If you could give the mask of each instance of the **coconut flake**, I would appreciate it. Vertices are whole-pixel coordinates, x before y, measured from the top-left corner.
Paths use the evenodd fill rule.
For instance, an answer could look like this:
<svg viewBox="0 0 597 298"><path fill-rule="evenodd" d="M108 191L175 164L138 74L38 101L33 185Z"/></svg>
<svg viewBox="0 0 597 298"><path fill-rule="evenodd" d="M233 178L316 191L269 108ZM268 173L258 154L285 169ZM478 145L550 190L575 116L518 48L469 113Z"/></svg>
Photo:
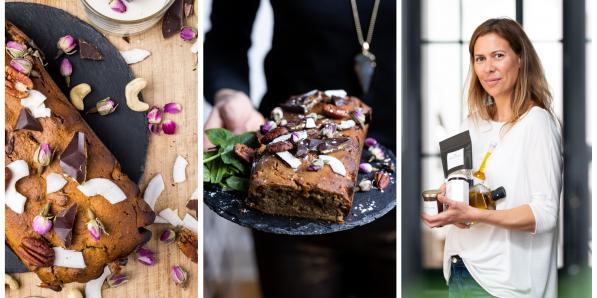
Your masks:
<svg viewBox="0 0 597 298"><path fill-rule="evenodd" d="M162 217L158 215L155 216L154 224L163 224L170 223Z"/></svg>
<svg viewBox="0 0 597 298"><path fill-rule="evenodd" d="M149 51L141 49L133 49L125 51L120 51L120 52L127 64L132 64L137 63L144 60L145 59L151 54Z"/></svg>
<svg viewBox="0 0 597 298"><path fill-rule="evenodd" d="M67 184L67 180L61 175L56 173L50 173L45 177L46 181L46 192L47 194L55 192L60 190Z"/></svg>
<svg viewBox="0 0 597 298"><path fill-rule="evenodd" d="M319 159L323 160L323 161L331 167L332 171L340 175L345 176L346 176L346 170L342 162L336 158L328 155L319 155Z"/></svg>
<svg viewBox="0 0 597 298"><path fill-rule="evenodd" d="M96 195L100 195L106 199L112 204L118 203L126 199L126 195L115 183L108 179L104 178L93 178L76 187L87 197L91 197Z"/></svg>
<svg viewBox="0 0 597 298"><path fill-rule="evenodd" d="M292 168L295 169L299 169L297 168L301 165L301 161L295 157L290 153L288 151L285 151L281 152L277 152L276 154Z"/></svg>
<svg viewBox="0 0 597 298"><path fill-rule="evenodd" d="M174 184L175 183L181 183L185 181L186 179L186 175L185 171L188 164L188 163L182 156L178 155L175 161L173 168L173 175L172 175Z"/></svg>
<svg viewBox="0 0 597 298"><path fill-rule="evenodd" d="M102 274L99 278L92 280L88 281L85 286L85 297L88 298L102 298L101 292L102 286L105 280L111 273L109 269L109 266L105 266Z"/></svg>
<svg viewBox="0 0 597 298"><path fill-rule="evenodd" d="M5 166L10 169L12 175L5 192L5 204L16 213L21 214L23 213L25 204L28 199L16 190L16 182L25 177L29 176L29 170L27 162L23 160L17 160Z"/></svg>
<svg viewBox="0 0 597 298"><path fill-rule="evenodd" d="M195 54L198 53L200 44L199 43L199 39L197 39L194 44L193 44L191 48L191 52Z"/></svg>
<svg viewBox="0 0 597 298"><path fill-rule="evenodd" d="M168 222L174 226L183 225L183 221L179 218L177 211L178 210L175 211L169 208L167 208L158 213L163 218Z"/></svg>
<svg viewBox="0 0 597 298"><path fill-rule="evenodd" d="M314 89L308 92L303 94L302 96L311 96L316 95L318 91L317 89Z"/></svg>
<svg viewBox="0 0 597 298"><path fill-rule="evenodd" d="M143 196L143 200L149 205L151 209L155 211L154 207L157 200L165 188L164 182L161 174L157 174L150 180L146 188Z"/></svg>
<svg viewBox="0 0 597 298"><path fill-rule="evenodd" d="M334 96L341 97L343 98L347 96L347 92L346 91L341 89L336 89L338 90L328 90L324 91L324 94L329 97Z"/></svg>
<svg viewBox="0 0 597 298"><path fill-rule="evenodd" d="M192 216L187 213L184 218L183 221L183 225L191 230L196 233L198 233L198 221Z"/></svg>
<svg viewBox="0 0 597 298"><path fill-rule="evenodd" d="M343 120L345 121L341 121L341 122L337 127L338 129L343 130L351 128L355 126L356 124L357 123L353 120Z"/></svg>
<svg viewBox="0 0 597 298"><path fill-rule="evenodd" d="M305 127L309 129L310 128L316 128L317 126L314 119L312 118L306 118L306 123Z"/></svg>
<svg viewBox="0 0 597 298"><path fill-rule="evenodd" d="M290 139L292 135L293 134L289 133L280 136L271 141L269 144L271 144L279 142L286 141Z"/></svg>
<svg viewBox="0 0 597 298"><path fill-rule="evenodd" d="M55 253L55 257L53 265L58 266L70 268L77 268L82 269L87 267L84 260L83 255L80 251L70 250L64 249L60 247L52 247Z"/></svg>
<svg viewBox="0 0 597 298"><path fill-rule="evenodd" d="M44 101L48 98L43 94L36 90L29 90L29 95L25 98L21 99L21 105L27 108L31 111L32 116L35 118L50 117L51 115L51 110L45 106Z"/></svg>

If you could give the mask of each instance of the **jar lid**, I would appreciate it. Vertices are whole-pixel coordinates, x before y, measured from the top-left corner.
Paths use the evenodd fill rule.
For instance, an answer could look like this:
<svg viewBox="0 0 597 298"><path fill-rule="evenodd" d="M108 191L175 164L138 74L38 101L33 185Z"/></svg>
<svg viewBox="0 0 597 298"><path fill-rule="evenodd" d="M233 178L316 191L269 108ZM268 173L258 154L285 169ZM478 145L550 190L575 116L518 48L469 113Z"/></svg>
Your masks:
<svg viewBox="0 0 597 298"><path fill-rule="evenodd" d="M438 190L434 189L435 190L424 190L422 194L423 198L429 198L436 199L437 197L441 192L442 191Z"/></svg>

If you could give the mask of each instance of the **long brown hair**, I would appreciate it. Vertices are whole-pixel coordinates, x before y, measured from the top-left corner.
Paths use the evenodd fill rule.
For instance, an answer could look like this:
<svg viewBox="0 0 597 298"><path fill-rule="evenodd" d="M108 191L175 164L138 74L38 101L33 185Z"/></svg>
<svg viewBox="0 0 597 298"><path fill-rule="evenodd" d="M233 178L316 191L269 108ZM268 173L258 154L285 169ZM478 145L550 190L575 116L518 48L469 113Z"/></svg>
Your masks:
<svg viewBox="0 0 597 298"><path fill-rule="evenodd" d="M544 73L542 65L534 48L527 35L516 21L506 18L494 18L486 21L476 28L470 40L469 49L470 58L468 100L469 116L476 120L489 120L493 119L497 111L495 104L486 104L490 96L483 88L474 70L474 47L478 38L490 33L495 33L507 41L512 49L520 59L520 68L513 92L511 105L513 117L506 125L510 127L535 105L548 111L556 119L552 107L552 97Z"/></svg>

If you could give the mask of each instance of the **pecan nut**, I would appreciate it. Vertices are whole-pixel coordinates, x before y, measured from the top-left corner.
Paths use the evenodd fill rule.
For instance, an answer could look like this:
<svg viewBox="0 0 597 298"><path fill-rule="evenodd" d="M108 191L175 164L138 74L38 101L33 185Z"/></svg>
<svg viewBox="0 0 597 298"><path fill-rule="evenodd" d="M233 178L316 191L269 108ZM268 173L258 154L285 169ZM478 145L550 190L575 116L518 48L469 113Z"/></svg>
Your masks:
<svg viewBox="0 0 597 298"><path fill-rule="evenodd" d="M18 71L10 66L5 66L5 82L6 92L10 95L20 99L29 96L27 91L33 88L33 83L31 79L26 75Z"/></svg>
<svg viewBox="0 0 597 298"><path fill-rule="evenodd" d="M256 150L244 144L234 144L234 152L238 157L242 159L248 163L251 163L254 157L255 153Z"/></svg>
<svg viewBox="0 0 597 298"><path fill-rule="evenodd" d="M330 118L337 119L345 119L350 117L350 115L349 111L338 107L332 104L324 104L322 108L323 110L323 114L328 117Z"/></svg>
<svg viewBox="0 0 597 298"><path fill-rule="evenodd" d="M178 247L186 256L190 258L193 263L198 263L198 241L197 237L190 229L182 228L179 232L176 241Z"/></svg>
<svg viewBox="0 0 597 298"><path fill-rule="evenodd" d="M389 184L390 183L390 179L389 175L386 172L380 171L376 173L375 172L374 181L374 185L381 190L385 189Z"/></svg>
<svg viewBox="0 0 597 298"><path fill-rule="evenodd" d="M280 136L288 133L288 129L284 127L278 127L272 130L271 130L261 138L260 142L262 143L260 144L265 144L269 143L275 139L276 138Z"/></svg>
<svg viewBox="0 0 597 298"><path fill-rule="evenodd" d="M5 188L9 186L8 185L12 177L12 171L9 169L11 168L5 167Z"/></svg>
<svg viewBox="0 0 597 298"><path fill-rule="evenodd" d="M267 146L267 150L269 153L273 153L287 151L292 150L294 146L290 141L282 141L271 144L268 144Z"/></svg>
<svg viewBox="0 0 597 298"><path fill-rule="evenodd" d="M18 249L20 255L24 262L31 266L44 267L48 267L53 265L55 256L54 250L46 244L43 240L29 237L25 237L22 241Z"/></svg>

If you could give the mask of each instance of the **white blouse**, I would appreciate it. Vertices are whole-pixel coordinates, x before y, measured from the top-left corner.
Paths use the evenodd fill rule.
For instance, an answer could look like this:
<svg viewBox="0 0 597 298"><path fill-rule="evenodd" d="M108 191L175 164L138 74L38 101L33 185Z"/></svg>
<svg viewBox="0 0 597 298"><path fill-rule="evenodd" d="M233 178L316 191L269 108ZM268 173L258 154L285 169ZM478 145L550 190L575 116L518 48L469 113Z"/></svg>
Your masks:
<svg viewBox="0 0 597 298"><path fill-rule="evenodd" d="M504 124L491 121L475 121L468 119L464 125L464 130L469 130L472 142L473 168L477 170L490 144L495 141L497 145L486 163L486 184L492 189L502 186L506 189L507 196L497 202L496 209L501 210L514 208L525 204L529 205L535 218L536 224L534 233L510 230L495 226L481 223L474 224L468 229L461 229L452 225L448 225L444 253L444 276L448 282L450 275L450 256L459 254L474 279L489 293L498 297L557 297L557 221L562 181L562 150L559 126L545 109L534 107L505 133L499 134Z"/></svg>

